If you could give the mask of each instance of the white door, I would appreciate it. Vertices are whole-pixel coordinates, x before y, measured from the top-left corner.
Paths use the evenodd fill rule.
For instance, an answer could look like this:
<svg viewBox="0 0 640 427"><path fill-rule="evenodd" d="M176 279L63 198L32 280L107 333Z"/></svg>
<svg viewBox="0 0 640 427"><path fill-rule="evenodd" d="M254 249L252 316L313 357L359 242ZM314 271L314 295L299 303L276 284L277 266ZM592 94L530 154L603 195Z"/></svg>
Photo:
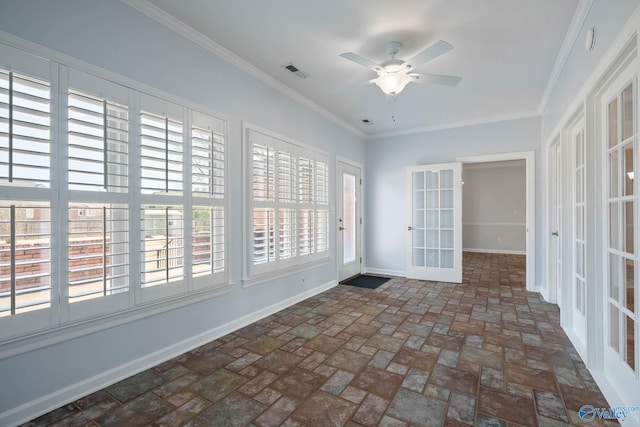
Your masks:
<svg viewBox="0 0 640 427"><path fill-rule="evenodd" d="M562 230L562 154L560 141L559 141L551 147L551 154L553 161L553 180L551 188L552 192L551 209L551 224L550 222L551 233L549 245L550 249L550 261L551 269L550 278L555 293L556 303L561 307L562 297L562 238L561 240Z"/></svg>
<svg viewBox="0 0 640 427"><path fill-rule="evenodd" d="M362 184L360 167L338 161L338 183L337 218L338 232L337 237L338 255L338 281L360 274L362 262L361 249L361 229L362 225L361 210L361 194Z"/></svg>
<svg viewBox="0 0 640 427"><path fill-rule="evenodd" d="M408 206L407 277L416 279L462 283L462 208L461 163L450 163L407 167L406 185Z"/></svg>
<svg viewBox="0 0 640 427"><path fill-rule="evenodd" d="M586 179L585 145L584 124L582 121L573 128L571 134L571 146L573 154L572 168L573 172L573 234L573 238L572 299L572 329L583 343L586 344L586 189L585 185Z"/></svg>
<svg viewBox="0 0 640 427"><path fill-rule="evenodd" d="M605 311L605 344L604 363L605 375L611 379L620 396L637 396L640 389L640 379L638 374L639 352L639 326L638 305L639 281L637 275L639 256L636 250L638 239L638 186L635 173L638 163L637 151L638 147L637 110L637 77L633 74L638 64L634 64L619 76L602 97L602 115L605 147L603 152L607 174L604 204L606 221L605 242L606 251L604 255L606 292L603 296L607 307Z"/></svg>

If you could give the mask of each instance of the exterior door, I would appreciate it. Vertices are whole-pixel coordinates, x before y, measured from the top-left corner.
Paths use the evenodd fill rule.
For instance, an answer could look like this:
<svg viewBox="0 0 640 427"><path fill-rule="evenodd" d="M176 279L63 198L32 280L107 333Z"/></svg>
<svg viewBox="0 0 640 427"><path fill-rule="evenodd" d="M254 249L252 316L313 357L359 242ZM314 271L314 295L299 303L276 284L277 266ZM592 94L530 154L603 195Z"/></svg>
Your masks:
<svg viewBox="0 0 640 427"><path fill-rule="evenodd" d="M571 143L573 158L572 166L573 174L573 238L572 299L572 328L582 343L586 344L586 241L586 171L585 154L586 150L584 128L584 122L581 122L573 128L571 134Z"/></svg>
<svg viewBox="0 0 640 427"><path fill-rule="evenodd" d="M337 238L338 252L338 281L360 274L362 265L361 246L361 229L362 225L361 208L361 194L362 184L360 167L338 161L338 192L337 208L338 216L337 220L338 230Z"/></svg>
<svg viewBox="0 0 640 427"><path fill-rule="evenodd" d="M639 281L637 276L639 256L636 249L638 241L638 184L635 178L635 170L638 163L637 76L633 74L638 64L629 66L611 85L602 98L602 115L605 145L603 154L607 172L604 205L607 220L605 246L606 250L604 255L606 292L603 296L607 307L605 311L605 340L604 364L605 374L616 384L618 393L622 396L632 396L640 391L640 381L638 373L639 354L639 326L638 305Z"/></svg>
<svg viewBox="0 0 640 427"><path fill-rule="evenodd" d="M450 163L418 166L407 168L406 181L408 207L407 277L416 279L462 283L462 208L461 163Z"/></svg>

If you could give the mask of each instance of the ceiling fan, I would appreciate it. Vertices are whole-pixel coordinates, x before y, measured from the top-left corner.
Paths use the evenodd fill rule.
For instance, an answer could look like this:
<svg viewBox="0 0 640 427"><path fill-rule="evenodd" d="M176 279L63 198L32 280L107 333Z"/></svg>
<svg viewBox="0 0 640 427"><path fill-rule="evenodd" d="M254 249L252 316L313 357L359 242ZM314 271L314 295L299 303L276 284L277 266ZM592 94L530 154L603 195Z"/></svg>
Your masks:
<svg viewBox="0 0 640 427"><path fill-rule="evenodd" d="M440 40L419 52L407 60L396 59L395 57L403 46L400 42L391 42L386 45L385 50L392 58L382 63L378 64L369 59L352 52L341 53L340 56L372 70L378 73L378 77L362 83L369 84L374 83L388 96L394 97L404 89L409 82L428 83L451 86L455 86L461 81L461 77L445 75L412 73L410 71L444 54L453 49L452 45L445 41Z"/></svg>

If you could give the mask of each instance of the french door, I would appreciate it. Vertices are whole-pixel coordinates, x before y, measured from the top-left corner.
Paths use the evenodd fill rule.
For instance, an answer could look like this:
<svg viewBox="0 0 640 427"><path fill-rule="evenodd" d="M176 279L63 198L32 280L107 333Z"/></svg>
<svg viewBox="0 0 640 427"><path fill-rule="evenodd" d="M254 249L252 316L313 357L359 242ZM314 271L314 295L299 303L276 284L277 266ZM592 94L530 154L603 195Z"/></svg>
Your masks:
<svg viewBox="0 0 640 427"><path fill-rule="evenodd" d="M338 227L337 241L338 251L338 277L339 281L343 280L361 273L362 260L361 251L361 229L362 225L361 210L361 191L362 187L361 168L355 165L338 161L338 194L337 207L338 217L337 221Z"/></svg>
<svg viewBox="0 0 640 427"><path fill-rule="evenodd" d="M586 150L584 126L584 122L580 121L571 131L571 138L573 182L573 231L572 235L573 243L572 294L571 302L572 329L584 345L586 341L586 243L586 198L587 194L585 185L586 179L586 169L585 154Z"/></svg>
<svg viewBox="0 0 640 427"><path fill-rule="evenodd" d="M562 289L563 263L562 256L563 252L562 247L562 212L563 206L562 190L563 188L562 145L559 140L552 148L555 161L555 177L552 196L552 215L551 219L552 225L551 242L550 246L551 250L551 258L553 263L552 276L555 286L556 303L562 307Z"/></svg>
<svg viewBox="0 0 640 427"><path fill-rule="evenodd" d="M605 273L606 293L602 297L606 301L605 320L605 337L604 368L607 376L613 380L620 395L625 396L637 395L640 385L638 372L639 354L639 334L638 297L639 290L638 265L639 257L636 249L638 241L638 184L634 173L638 163L637 77L634 73L638 66L634 63L619 75L602 97L601 107L604 133L604 161L606 165L605 212L606 221L604 262L606 266Z"/></svg>
<svg viewBox="0 0 640 427"><path fill-rule="evenodd" d="M408 256L407 277L416 279L462 283L462 208L461 163L449 163L408 167L406 181L408 208Z"/></svg>

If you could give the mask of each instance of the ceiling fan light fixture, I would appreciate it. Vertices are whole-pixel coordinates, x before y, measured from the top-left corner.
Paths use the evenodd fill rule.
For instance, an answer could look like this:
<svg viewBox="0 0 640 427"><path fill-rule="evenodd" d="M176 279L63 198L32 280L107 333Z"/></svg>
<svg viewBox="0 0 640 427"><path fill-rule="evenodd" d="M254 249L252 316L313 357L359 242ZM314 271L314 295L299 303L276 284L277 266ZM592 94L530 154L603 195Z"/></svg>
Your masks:
<svg viewBox="0 0 640 427"><path fill-rule="evenodd" d="M379 74L378 78L375 79L374 82L385 94L390 95L395 95L401 92L405 87L412 79L407 73L403 72L398 72L392 73L384 72Z"/></svg>

